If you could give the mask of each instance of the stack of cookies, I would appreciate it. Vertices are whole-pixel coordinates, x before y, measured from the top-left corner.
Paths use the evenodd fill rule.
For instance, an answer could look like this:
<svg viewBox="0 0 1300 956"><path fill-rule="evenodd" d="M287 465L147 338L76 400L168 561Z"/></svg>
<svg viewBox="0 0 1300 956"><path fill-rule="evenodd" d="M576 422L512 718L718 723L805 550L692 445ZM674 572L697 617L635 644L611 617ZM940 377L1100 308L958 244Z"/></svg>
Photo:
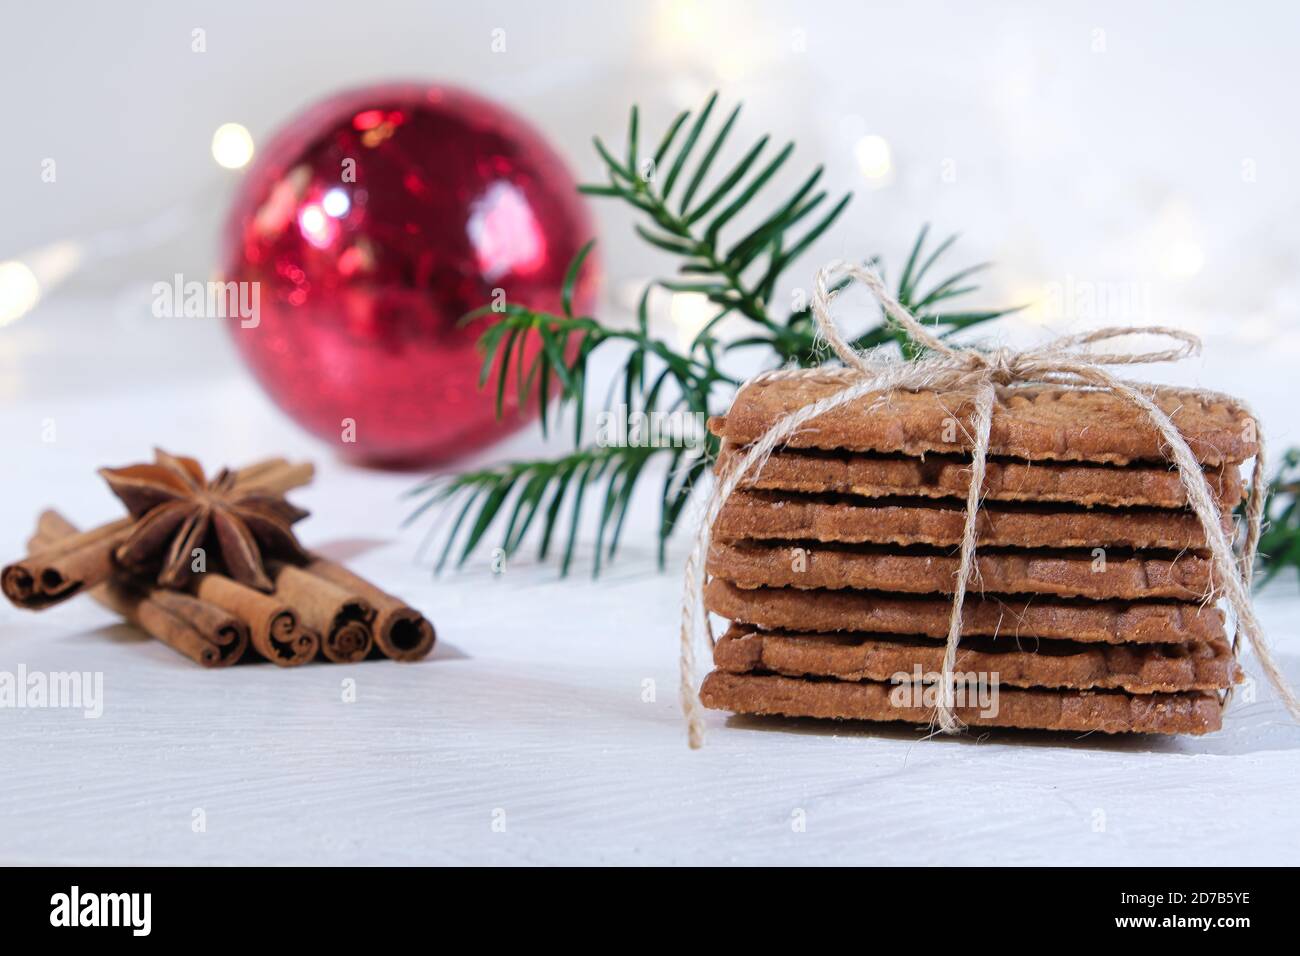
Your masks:
<svg viewBox="0 0 1300 956"><path fill-rule="evenodd" d="M1111 394L1044 386L999 391L978 523L976 570L964 600L954 714L967 725L1116 733L1206 734L1220 727L1220 693L1242 678L1225 634L1202 525L1188 507L1178 474L1165 461L1160 437L1141 412ZM705 706L737 713L931 723L936 707L924 688L938 685L958 566L971 464L972 404L968 393L896 392L869 396L817 418L798 432L728 498L713 527L705 599L707 609L733 622L715 648L714 667L700 691ZM1225 530L1245 491L1238 465L1256 452L1254 425L1239 407L1163 390L1153 396L1187 440L1217 498ZM709 422L723 442L718 471L788 414L843 387L806 379L778 379L745 387L727 416ZM981 680L993 694L965 697Z"/></svg>

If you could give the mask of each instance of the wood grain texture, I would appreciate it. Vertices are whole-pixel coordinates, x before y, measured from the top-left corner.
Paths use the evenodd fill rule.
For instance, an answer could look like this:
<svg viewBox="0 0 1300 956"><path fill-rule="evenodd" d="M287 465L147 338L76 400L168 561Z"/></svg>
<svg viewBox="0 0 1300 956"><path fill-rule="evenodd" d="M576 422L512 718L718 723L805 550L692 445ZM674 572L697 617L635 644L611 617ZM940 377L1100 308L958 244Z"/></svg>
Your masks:
<svg viewBox="0 0 1300 956"><path fill-rule="evenodd" d="M40 363L24 366L42 393L0 405L0 433L10 439L0 513L0 551L17 554L40 507L55 503L80 525L113 517L116 505L93 477L93 466L146 454L154 443L218 460L245 461L274 452L317 459L322 473L294 498L313 511L301 534L429 613L441 636L435 654L418 664L309 665L291 671L259 664L208 673L138 634L86 599L37 615L0 607L0 668L103 670L105 715L90 721L73 711L0 710L5 785L0 788L0 863L715 863L1025 863L1136 864L1295 863L1300 821L1292 810L1300 771L1300 735L1262 684L1252 704L1241 693L1221 732L1200 739L1150 742L1004 732L969 739L924 741L911 729L831 729L796 720L750 720L710 714L705 749L688 751L676 696L676 633L683 538L666 573L654 573L650 541L656 486L634 504L618 564L594 587L584 566L568 582L519 558L500 577L491 574L486 553L462 574L435 581L414 559L421 531L395 538L415 476L348 469L278 416L234 365L206 367L199 382L142 381L130 393L103 391L70 376L60 393ZM1260 613L1292 681L1300 680L1300 600L1289 580L1261 603ZM19 327L24 337L68 334L42 316ZM59 422L58 443L41 443L39 423L47 417ZM342 703L343 679L356 680L356 703ZM508 454L543 453L523 436ZM956 791L962 795L961 814L938 807ZM193 809L206 811L206 833L192 832ZM505 832L491 829L495 810L505 811ZM791 829L796 810L804 813L806 832Z"/></svg>

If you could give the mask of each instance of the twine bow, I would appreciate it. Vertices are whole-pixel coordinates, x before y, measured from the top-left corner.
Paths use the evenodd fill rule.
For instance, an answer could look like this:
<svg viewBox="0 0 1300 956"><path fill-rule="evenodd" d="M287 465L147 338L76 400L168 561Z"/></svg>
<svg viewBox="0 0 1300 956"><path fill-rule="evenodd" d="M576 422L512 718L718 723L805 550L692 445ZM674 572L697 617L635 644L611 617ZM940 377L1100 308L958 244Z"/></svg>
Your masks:
<svg viewBox="0 0 1300 956"><path fill-rule="evenodd" d="M834 263L818 271L811 306L820 335L843 363L843 368L785 369L760 374L741 387L782 379L801 378L842 385L836 393L791 412L775 424L719 477L705 506L696 542L687 560L681 634L681 695L692 749L703 743L703 717L695 673L695 638L701 622L710 650L716 642L702 598L712 527L726 501L748 475L759 473L771 453L808 422L871 393L882 393L882 402L891 390L969 390L973 395L971 478L965 502L965 521L941 675L942 686L935 718L941 732L954 733L964 728L953 712L953 677L967 587L975 572L976 524L985 473L996 388L1043 384L1101 390L1119 396L1141 410L1161 435L1168 458L1177 469L1188 503L1200 522L1212 557L1213 581L1237 620L1231 648L1235 659L1242 633L1248 638L1263 670L1294 718L1300 721L1300 705L1275 663L1253 609L1249 593L1263 516L1265 451L1262 435L1254 425L1257 444L1246 511L1246 533L1239 556L1235 556L1201 465L1170 418L1138 385L1115 376L1105 367L1177 361L1200 353L1201 339L1185 331L1167 327L1107 327L1083 334L1060 337L1040 347L1023 351L1001 348L992 351L956 346L933 334L890 294L875 271L855 265ZM830 312L836 283L846 277L864 283L892 321L929 352L915 362L904 362L876 350L859 352L842 336ZM1171 342L1171 348L1147 352L1093 352L1089 346L1130 335L1156 336ZM1195 390L1188 396L1237 404L1256 420L1240 401L1212 392Z"/></svg>

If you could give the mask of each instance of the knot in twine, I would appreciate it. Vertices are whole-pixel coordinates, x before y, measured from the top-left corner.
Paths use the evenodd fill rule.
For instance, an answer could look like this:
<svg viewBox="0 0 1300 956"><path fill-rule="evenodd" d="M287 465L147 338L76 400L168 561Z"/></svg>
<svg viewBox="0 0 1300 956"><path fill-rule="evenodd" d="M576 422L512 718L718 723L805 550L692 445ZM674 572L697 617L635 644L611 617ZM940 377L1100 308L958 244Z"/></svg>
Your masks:
<svg viewBox="0 0 1300 956"><path fill-rule="evenodd" d="M890 294L872 269L836 262L818 271L811 306L820 335L843 364L842 368L782 369L756 375L741 388L776 380L801 378L840 385L839 391L783 416L719 476L706 503L696 540L687 561L681 633L681 696L692 749L703 743L703 716L695 670L695 637L702 628L711 650L716 642L702 596L712 526L726 501L747 476L759 474L768 457L809 421L874 392L883 405L891 390L968 391L973 395L972 431L965 432L971 444L971 478L965 501L965 518L935 718L940 731L953 734L965 728L954 713L954 673L967 584L975 576L976 524L985 472L996 389L1044 384L1109 392L1139 409L1160 434L1167 458L1177 470L1189 505L1201 524L1211 556L1213 585L1234 613L1236 624L1231 648L1235 660L1241 636L1245 634L1263 670L1293 717L1300 721L1300 706L1269 652L1249 595L1263 515L1265 454L1263 436L1255 427L1257 445L1246 512L1246 533L1238 556L1221 524L1217 505L1201 466L1174 423L1148 393L1154 388L1116 377L1105 367L1178 361L1201 353L1201 339L1185 331L1163 326L1105 328L1062 337L1023 352L1004 347L989 351L953 345L931 332ZM858 351L844 338L829 311L837 286L845 279L856 279L868 288L891 321L928 352L910 363L879 350ZM1170 343L1166 349L1144 352L1094 352L1090 346L1130 335L1154 336ZM1188 389L1187 397L1235 404L1257 421L1241 401L1213 392Z"/></svg>

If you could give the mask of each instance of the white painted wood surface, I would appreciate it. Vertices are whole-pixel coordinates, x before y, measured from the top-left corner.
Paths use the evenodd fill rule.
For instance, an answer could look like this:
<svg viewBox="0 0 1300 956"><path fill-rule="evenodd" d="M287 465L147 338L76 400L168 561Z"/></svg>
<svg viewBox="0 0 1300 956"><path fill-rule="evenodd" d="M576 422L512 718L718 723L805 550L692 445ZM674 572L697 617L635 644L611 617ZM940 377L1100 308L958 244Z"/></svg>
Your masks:
<svg viewBox="0 0 1300 956"><path fill-rule="evenodd" d="M585 571L559 582L554 569L521 560L496 577L482 555L467 571L435 580L416 555L420 534L397 529L409 506L398 497L416 478L346 467L279 417L217 347L212 370L159 371L129 388L103 378L94 337L70 337L56 308L4 331L5 402L0 408L5 495L0 496L0 552L17 555L39 508L53 504L84 526L115 516L118 507L92 470L141 459L155 443L217 464L286 452L320 461L318 482L294 496L315 513L300 534L427 611L439 630L437 653L423 664L315 665L289 671L258 664L210 673L126 627L86 598L38 615L0 606L0 670L102 671L105 701L97 721L68 710L0 710L0 860L7 863L1296 863L1300 832L1295 806L1300 778L1300 732L1262 684L1253 703L1237 702L1221 733L1202 739L1162 740L996 733L978 739L922 741L914 730L712 718L705 750L687 751L676 696L680 542L670 573L656 573L643 529L655 518L647 500L628 531L626 554L596 585ZM1300 684L1300 595L1292 578L1265 594L1260 609L1291 679ZM344 703L342 681L356 680L357 701ZM46 421L57 426L57 441L41 442ZM194 811L202 810L207 830L194 832Z"/></svg>

